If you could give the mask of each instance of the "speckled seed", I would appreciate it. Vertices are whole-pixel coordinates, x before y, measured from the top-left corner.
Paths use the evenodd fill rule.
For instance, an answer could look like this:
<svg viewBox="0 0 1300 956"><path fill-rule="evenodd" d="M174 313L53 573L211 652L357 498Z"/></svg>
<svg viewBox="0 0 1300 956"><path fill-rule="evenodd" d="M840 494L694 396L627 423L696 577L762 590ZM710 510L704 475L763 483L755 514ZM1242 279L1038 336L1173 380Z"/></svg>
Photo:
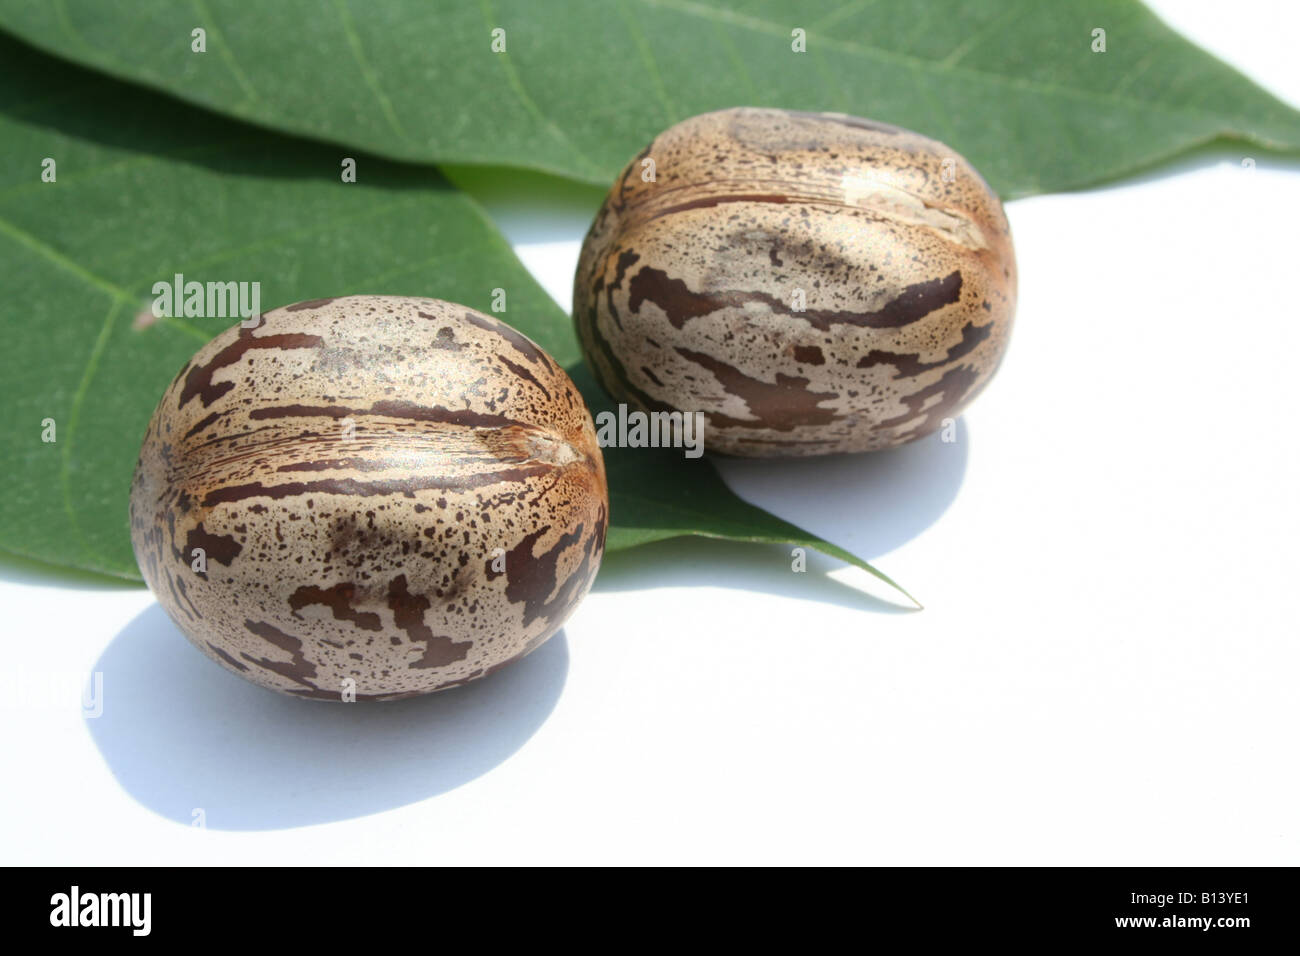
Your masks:
<svg viewBox="0 0 1300 956"><path fill-rule="evenodd" d="M666 130L629 164L609 194L586 239L574 283L575 320L586 359L613 398L646 411L700 411L706 415L705 446L712 451L745 456L800 456L879 449L921 438L955 416L988 383L1007 345L1016 301L1016 271L1009 227L999 200L966 160L939 142L893 126L841 115L740 108L696 116Z"/></svg>
<svg viewBox="0 0 1300 956"><path fill-rule="evenodd" d="M169 386L149 423L133 482L129 514L137 563L154 594L186 636L205 654L254 683L300 697L339 700L351 689L357 700L400 698L465 683L528 653L554 634L591 586L603 552L608 503L604 466L589 412L566 373L530 340L496 319L439 299L354 296L300 303L268 312L256 328L231 328L200 350Z"/></svg>

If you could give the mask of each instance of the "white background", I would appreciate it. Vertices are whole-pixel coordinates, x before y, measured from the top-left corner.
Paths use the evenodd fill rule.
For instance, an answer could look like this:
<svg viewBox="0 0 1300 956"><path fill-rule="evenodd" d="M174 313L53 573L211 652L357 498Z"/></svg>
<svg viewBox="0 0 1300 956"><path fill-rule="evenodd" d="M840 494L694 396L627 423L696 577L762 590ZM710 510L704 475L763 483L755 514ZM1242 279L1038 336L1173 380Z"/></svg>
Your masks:
<svg viewBox="0 0 1300 956"><path fill-rule="evenodd" d="M963 418L957 444L928 440L893 453L800 463L724 463L723 473L739 494L869 558L922 598L925 612L904 611L864 573L815 557L807 574L791 573L788 549L682 540L610 557L591 596L548 646L488 681L424 699L377 707L332 707L281 698L243 683L193 651L146 592L0 563L0 599L8 634L0 757L4 768L0 861L73 864L466 863L1296 864L1300 847L1297 706L1298 374L1300 166L1242 148L1199 155L1110 188L1011 203L1022 295L1010 352L996 380ZM1163 1L1154 6L1172 25L1300 107L1296 3ZM496 184L475 187L540 282L567 308L579 243L600 194L547 181L555 192L542 200ZM78 687L90 671L104 672L104 715L82 719ZM203 808L208 828L190 827L193 808Z"/></svg>

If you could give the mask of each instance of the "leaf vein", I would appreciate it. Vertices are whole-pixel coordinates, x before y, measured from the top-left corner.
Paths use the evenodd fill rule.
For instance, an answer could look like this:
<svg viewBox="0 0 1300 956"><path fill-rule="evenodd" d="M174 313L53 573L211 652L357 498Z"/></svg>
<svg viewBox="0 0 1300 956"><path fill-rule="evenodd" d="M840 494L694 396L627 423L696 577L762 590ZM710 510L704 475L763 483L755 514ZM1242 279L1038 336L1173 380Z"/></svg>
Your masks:
<svg viewBox="0 0 1300 956"><path fill-rule="evenodd" d="M507 80L519 103L531 116L546 128L549 133L572 153L587 170L589 175L594 175L598 179L605 179L604 171L597 167L559 127L543 113L527 92L518 73L509 59L510 53L504 52L493 56L501 61ZM489 0L478 0L485 22L490 29L493 25L493 11Z"/></svg>
<svg viewBox="0 0 1300 956"><path fill-rule="evenodd" d="M386 120L396 135L408 144L412 142L400 121L389 98L380 85L378 77L364 52L361 42L345 4L344 0L335 0L334 5L351 52L367 86L371 92Z"/></svg>
<svg viewBox="0 0 1300 956"><path fill-rule="evenodd" d="M207 6L205 0L192 0L192 4L199 16L207 21L209 25L207 29L213 34L219 56L249 101L256 103L263 102L262 98L240 67L213 16Z"/></svg>
<svg viewBox="0 0 1300 956"><path fill-rule="evenodd" d="M83 370L82 375L72 399L67 426L64 431L64 439L60 444L60 481L64 510L72 530L85 556L107 563L105 556L92 547L81 526L73 503L71 484L71 461L81 409L101 358L106 349L115 319L123 304L123 300L119 298L113 301L101 325L99 332Z"/></svg>
<svg viewBox="0 0 1300 956"><path fill-rule="evenodd" d="M626 0L620 0L619 5L620 14L629 27L629 31L666 115L668 125L674 125L678 119L678 112L672 103L666 88L654 54L641 23L631 14Z"/></svg>

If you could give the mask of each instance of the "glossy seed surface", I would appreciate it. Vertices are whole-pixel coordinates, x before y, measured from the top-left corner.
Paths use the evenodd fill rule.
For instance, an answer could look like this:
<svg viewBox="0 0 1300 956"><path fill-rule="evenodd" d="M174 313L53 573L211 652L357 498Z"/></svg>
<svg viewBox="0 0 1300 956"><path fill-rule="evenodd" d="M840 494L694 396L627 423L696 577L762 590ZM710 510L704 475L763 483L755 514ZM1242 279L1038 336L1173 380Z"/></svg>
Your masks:
<svg viewBox="0 0 1300 956"><path fill-rule="evenodd" d="M615 399L646 411L704 412L707 450L742 456L799 456L884 449L922 437L943 427L989 382L1006 348L1016 305L1016 271L1010 231L1001 203L968 162L943 144L903 129L845 115L739 108L695 116L665 131L631 161L605 201L584 243L574 287L574 316L584 353L601 384Z"/></svg>
<svg viewBox="0 0 1300 956"><path fill-rule="evenodd" d="M130 517L136 559L152 591L186 636L209 657L259 685L301 697L335 700L393 699L463 684L528 653L555 633L592 584L602 555L609 503L604 468L588 408L564 371L534 343L498 319L437 299L353 296L300 303L268 312L254 328L233 327L201 349L168 387L148 427L132 487Z"/></svg>

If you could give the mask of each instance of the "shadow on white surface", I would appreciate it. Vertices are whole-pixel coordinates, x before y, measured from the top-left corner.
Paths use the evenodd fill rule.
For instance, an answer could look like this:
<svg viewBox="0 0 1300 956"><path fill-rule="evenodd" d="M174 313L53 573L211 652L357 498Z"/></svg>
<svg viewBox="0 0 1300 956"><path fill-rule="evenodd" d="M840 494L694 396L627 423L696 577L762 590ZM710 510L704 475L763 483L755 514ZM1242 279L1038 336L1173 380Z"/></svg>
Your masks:
<svg viewBox="0 0 1300 956"><path fill-rule="evenodd" d="M85 723L114 775L131 796L160 815L188 825L201 808L208 828L226 830L280 829L353 818L417 802L460 786L501 764L532 736L553 710L567 677L568 653L563 630L526 658L482 680L424 697L379 704L341 704L293 699L255 686L227 672L195 650L156 603L134 619L107 647L94 669L103 673L103 713Z"/></svg>
<svg viewBox="0 0 1300 956"><path fill-rule="evenodd" d="M969 431L959 418L955 442L943 443L940 434L885 452L796 460L713 459L725 481L738 495L819 536L869 560L896 549L932 525L956 498L967 466ZM761 592L888 613L904 613L915 609L864 571L854 571L843 581L826 574L845 567L840 561L809 550L806 573L793 573L790 545L757 545L684 536L605 556L595 587L596 591L617 591L669 586L709 586ZM884 600L859 588L867 584L889 598Z"/></svg>
<svg viewBox="0 0 1300 956"><path fill-rule="evenodd" d="M968 462L970 434L964 418L957 419L955 441L943 442L941 432L888 451L816 458L773 460L714 459L725 482L742 498L774 512L789 521L870 561L902 546L936 522L958 495Z"/></svg>

